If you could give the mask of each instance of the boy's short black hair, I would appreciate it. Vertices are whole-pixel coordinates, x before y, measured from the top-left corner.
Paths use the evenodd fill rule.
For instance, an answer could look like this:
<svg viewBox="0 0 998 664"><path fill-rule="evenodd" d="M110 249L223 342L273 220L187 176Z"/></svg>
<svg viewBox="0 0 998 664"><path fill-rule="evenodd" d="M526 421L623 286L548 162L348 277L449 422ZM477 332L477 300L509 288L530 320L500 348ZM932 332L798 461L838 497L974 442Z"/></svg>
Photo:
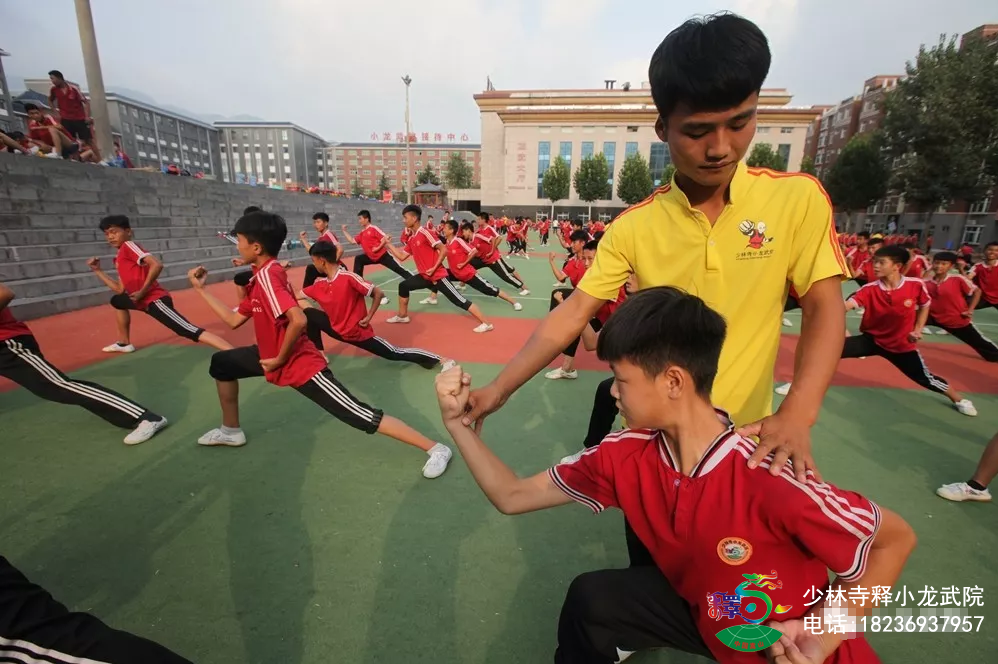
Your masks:
<svg viewBox="0 0 998 664"><path fill-rule="evenodd" d="M404 215L408 213L412 213L416 215L417 219L422 219L422 210L420 206L415 204L410 204L403 207L402 214Z"/></svg>
<svg viewBox="0 0 998 664"><path fill-rule="evenodd" d="M599 245L599 241L595 239L589 241L584 245L583 250L593 251L597 250Z"/></svg>
<svg viewBox="0 0 998 664"><path fill-rule="evenodd" d="M480 211L477 215L477 217L482 219L487 222L490 218L490 213L485 211Z"/></svg>
<svg viewBox="0 0 998 664"><path fill-rule="evenodd" d="M937 261L941 261L955 263L959 257L955 252L947 251L941 251L934 254L932 258L933 262Z"/></svg>
<svg viewBox="0 0 998 664"><path fill-rule="evenodd" d="M244 209L243 214L244 216L255 212L263 212L262 208L255 206L249 206Z"/></svg>
<svg viewBox="0 0 998 664"><path fill-rule="evenodd" d="M598 231L594 233L593 232L593 237L596 242L598 242L604 237L605 233L605 231Z"/></svg>
<svg viewBox="0 0 998 664"><path fill-rule="evenodd" d="M65 78L60 70L52 70L48 72L49 77L50 76L54 76L62 80L65 80Z"/></svg>
<svg viewBox="0 0 998 664"><path fill-rule="evenodd" d="M580 231L573 231L569 237L569 241L572 243L577 242L589 243L589 234L584 231L578 230Z"/></svg>
<svg viewBox="0 0 998 664"><path fill-rule="evenodd" d="M728 12L690 19L669 33L653 54L649 67L648 79L655 104L661 119L666 120L680 102L695 111L715 111L733 108L761 89L770 69L771 55L766 36L752 21Z"/></svg>
<svg viewBox="0 0 998 664"><path fill-rule="evenodd" d="M459 225L457 221L453 219L448 219L450 220L443 221L442 224L448 226L455 235L459 229Z"/></svg>
<svg viewBox="0 0 998 664"><path fill-rule="evenodd" d="M284 219L279 215L262 211L258 211L243 216L237 221L233 230L233 234L244 236L247 241L260 244L267 256L276 258L279 254L287 235L287 227Z"/></svg>
<svg viewBox="0 0 998 664"><path fill-rule="evenodd" d="M858 233L857 234L857 238L871 239L870 238L870 233L866 231L862 231Z"/></svg>
<svg viewBox="0 0 998 664"><path fill-rule="evenodd" d="M318 219L322 220L327 223L329 222L329 215L324 212L318 212L313 215L312 219L313 221Z"/></svg>
<svg viewBox="0 0 998 664"><path fill-rule="evenodd" d="M127 230L131 228L129 218L125 215L112 215L102 218L99 224L99 229L106 232L110 228L115 227Z"/></svg>
<svg viewBox="0 0 998 664"><path fill-rule="evenodd" d="M358 217L362 217L368 220L371 220L371 215L369 211L365 209L358 211Z"/></svg>
<svg viewBox="0 0 998 664"><path fill-rule="evenodd" d="M707 306L703 300L673 287L661 286L642 290L624 301L603 327L598 340L597 355L602 361L613 362L625 360L639 366L650 378L659 375L670 366L678 366L691 374L697 394L708 400L717 373L719 359L726 332L726 324L722 316Z"/></svg>
<svg viewBox="0 0 998 664"><path fill-rule="evenodd" d="M325 259L327 262L336 263L337 248L333 243L322 240L312 244L309 250L309 255Z"/></svg>
<svg viewBox="0 0 998 664"><path fill-rule="evenodd" d="M462 222L460 226L460 230L463 231L468 230L474 232L474 225L469 221L464 221L466 222Z"/></svg>
<svg viewBox="0 0 998 664"><path fill-rule="evenodd" d="M25 103L24 102L23 107L26 113L34 110L39 110L39 108L36 104L32 103L28 102L30 103Z"/></svg>
<svg viewBox="0 0 998 664"><path fill-rule="evenodd" d="M985 249L992 247L998 247L998 241L990 241L985 245Z"/></svg>
<svg viewBox="0 0 998 664"><path fill-rule="evenodd" d="M876 250L873 254L874 258L886 258L897 264L902 265L906 264L910 258L909 252L903 247L896 245L884 246Z"/></svg>
<svg viewBox="0 0 998 664"><path fill-rule="evenodd" d="M573 220L569 223L573 226L577 226L580 228L582 228L584 224L581 220Z"/></svg>
<svg viewBox="0 0 998 664"><path fill-rule="evenodd" d="M433 215L429 215L428 218L428 220L432 220L434 218Z"/></svg>
<svg viewBox="0 0 998 664"><path fill-rule="evenodd" d="M885 241L881 238L873 237L875 238L870 238L868 241L868 246L883 245Z"/></svg>

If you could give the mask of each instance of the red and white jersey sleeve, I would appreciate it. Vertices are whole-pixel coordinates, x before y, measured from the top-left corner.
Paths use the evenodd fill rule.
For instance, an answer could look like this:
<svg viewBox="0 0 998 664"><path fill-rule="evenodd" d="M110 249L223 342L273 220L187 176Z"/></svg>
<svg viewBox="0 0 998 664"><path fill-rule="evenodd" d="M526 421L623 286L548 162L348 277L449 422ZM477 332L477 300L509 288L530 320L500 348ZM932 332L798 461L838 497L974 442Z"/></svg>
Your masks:
<svg viewBox="0 0 998 664"><path fill-rule="evenodd" d="M613 442L608 442L585 450L577 460L571 463L560 464L549 469L548 474L550 478L567 496L591 509L594 513L598 513L609 507L618 507L619 505L614 483L614 453L617 448Z"/></svg>
<svg viewBox="0 0 998 664"><path fill-rule="evenodd" d="M339 247L340 243L333 231L327 229L318 239L318 241L323 241L331 243Z"/></svg>
<svg viewBox="0 0 998 664"><path fill-rule="evenodd" d="M274 319L280 318L284 313L298 305L288 281L286 272L282 269L269 269L270 264L263 269L257 271L256 276L262 296L261 301L268 314Z"/></svg>

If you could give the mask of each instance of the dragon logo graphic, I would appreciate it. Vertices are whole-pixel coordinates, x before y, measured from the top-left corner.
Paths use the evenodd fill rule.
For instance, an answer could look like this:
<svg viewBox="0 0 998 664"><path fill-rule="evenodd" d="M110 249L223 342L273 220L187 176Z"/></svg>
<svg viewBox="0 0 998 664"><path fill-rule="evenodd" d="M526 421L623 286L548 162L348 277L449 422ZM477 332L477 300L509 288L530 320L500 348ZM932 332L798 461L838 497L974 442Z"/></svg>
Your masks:
<svg viewBox="0 0 998 664"><path fill-rule="evenodd" d="M752 573L742 575L746 580L737 586L734 593L716 592L708 594L708 616L719 622L722 618L744 620L747 624L728 627L715 634L719 640L730 648L741 651L760 651L769 647L780 638L782 632L761 624L774 612L780 614L788 612L793 606L778 604L774 606L768 594L759 590L751 590L750 585L768 591L782 589L783 583L778 578L778 573L774 570L767 574ZM760 601L764 606L764 611L761 611Z"/></svg>

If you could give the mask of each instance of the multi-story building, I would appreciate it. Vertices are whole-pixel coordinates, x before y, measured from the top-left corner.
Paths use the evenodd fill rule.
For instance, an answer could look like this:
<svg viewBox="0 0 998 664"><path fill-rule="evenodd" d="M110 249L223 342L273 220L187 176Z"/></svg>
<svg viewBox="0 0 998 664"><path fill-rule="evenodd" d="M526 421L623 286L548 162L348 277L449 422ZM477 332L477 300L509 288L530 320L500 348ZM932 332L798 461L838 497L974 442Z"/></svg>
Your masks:
<svg viewBox="0 0 998 664"><path fill-rule="evenodd" d="M7 133L19 129L19 123L14 113L13 103L3 66L3 57L9 57L9 53L0 48L0 131Z"/></svg>
<svg viewBox="0 0 998 664"><path fill-rule="evenodd" d="M878 75L865 81L861 101L861 105L858 118L857 134L868 134L878 130L885 116L885 110L884 101L889 92L895 88L902 76L896 75Z"/></svg>
<svg viewBox="0 0 998 664"><path fill-rule="evenodd" d="M593 203L593 216L607 218L627 205L617 196L616 183L625 158L636 152L649 162L655 186L661 185L665 168L671 161L667 145L658 139L654 127L658 114L647 85L637 89L622 89L487 91L473 97L479 106L482 126L481 205L485 210L532 215L550 212L550 201L544 198L542 187L543 175L554 159L561 155L573 173L583 158L602 151L610 167L611 197ZM764 89L761 94L758 115L758 128L753 143L767 143L784 158L790 171L797 171L803 156L807 128L821 109L790 106L792 96L783 89ZM571 185L569 198L557 204L556 215L579 217L588 214L589 204L581 201Z"/></svg>
<svg viewBox="0 0 998 664"><path fill-rule="evenodd" d="M410 170L412 186L415 186L417 174L429 165L444 183L449 160L454 156L460 156L473 170L473 183L479 183L481 176L481 146L477 144L459 143L411 143L412 164L407 164L407 151L405 143L343 143L332 144L324 150L324 159L319 163L320 175L326 174L320 186L336 191L349 192L357 188L365 192L376 190L382 174L386 176L392 191L398 193L405 189L407 183L406 170Z"/></svg>
<svg viewBox="0 0 998 664"><path fill-rule="evenodd" d="M982 39L989 44L993 45L998 44L998 24L984 24L962 35L960 45L961 49L967 40L977 39Z"/></svg>
<svg viewBox="0 0 998 664"><path fill-rule="evenodd" d="M215 126L219 131L221 155L220 163L222 179L227 182L247 183L251 182L274 185L321 186L323 177L318 174L324 162L323 152L327 142L316 134L289 122L216 122Z"/></svg>
<svg viewBox="0 0 998 664"><path fill-rule="evenodd" d="M816 172L819 178L824 177L837 159L842 149L855 134L870 134L880 127L885 114L884 100L887 95L897 84L902 77L898 75L878 75L865 80L862 94L845 99L836 106L827 108L812 124L808 131L809 140L817 136L816 142L812 145Z"/></svg>

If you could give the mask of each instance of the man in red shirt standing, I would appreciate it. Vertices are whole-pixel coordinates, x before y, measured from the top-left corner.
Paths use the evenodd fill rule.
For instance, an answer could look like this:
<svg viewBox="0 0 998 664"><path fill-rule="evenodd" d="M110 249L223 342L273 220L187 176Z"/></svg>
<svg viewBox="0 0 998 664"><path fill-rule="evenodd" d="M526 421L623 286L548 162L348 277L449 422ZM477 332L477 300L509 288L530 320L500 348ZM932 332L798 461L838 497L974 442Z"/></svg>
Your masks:
<svg viewBox="0 0 998 664"><path fill-rule="evenodd" d="M984 255L984 260L970 269L970 277L981 291L982 297L976 309L993 308L998 309L998 241L992 241L985 246Z"/></svg>
<svg viewBox="0 0 998 664"><path fill-rule="evenodd" d="M961 275L950 273L958 256L952 252L939 252L933 257L932 274L925 279L926 288L931 299L930 312L926 325L938 327L969 345L983 358L990 362L998 362L998 346L982 335L972 322L973 311L981 298L981 291L967 278Z"/></svg>
<svg viewBox="0 0 998 664"><path fill-rule="evenodd" d="M490 222L490 216L488 212L480 212L477 216L477 232L472 236L471 244L477 251L477 255L473 259L471 265L476 269L490 268L500 279L519 289L519 295L525 297L530 294L518 272L505 262L498 248L501 239L501 235Z"/></svg>
<svg viewBox="0 0 998 664"><path fill-rule="evenodd" d="M92 120L89 101L77 86L68 83L61 72L53 69L49 74L52 85L49 95L49 101L50 107L58 112L60 124L72 138L89 147L92 152L94 161L101 161L101 155L92 133Z"/></svg>
<svg viewBox="0 0 998 664"><path fill-rule="evenodd" d="M929 319L931 299L924 281L903 277L901 272L908 260L908 251L902 246L884 246L874 253L873 269L877 279L865 285L845 302L847 311L862 308L864 312L860 327L861 335L846 337L841 359L879 355L888 361L910 379L925 388L947 396L960 413L969 416L976 416L977 412L972 402L953 389L944 379L930 372L916 346ZM776 393L784 395L789 392L790 382L776 388Z"/></svg>
<svg viewBox="0 0 998 664"><path fill-rule="evenodd" d="M538 222L538 230L540 238L540 246L547 246L551 227L551 222L545 217Z"/></svg>

